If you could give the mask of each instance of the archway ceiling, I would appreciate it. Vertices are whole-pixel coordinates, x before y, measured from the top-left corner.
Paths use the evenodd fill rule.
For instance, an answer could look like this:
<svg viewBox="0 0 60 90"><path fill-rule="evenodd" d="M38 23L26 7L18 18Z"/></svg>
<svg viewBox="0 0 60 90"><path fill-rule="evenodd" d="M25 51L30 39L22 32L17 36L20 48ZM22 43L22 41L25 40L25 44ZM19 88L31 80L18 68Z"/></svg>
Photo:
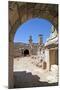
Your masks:
<svg viewBox="0 0 60 90"><path fill-rule="evenodd" d="M23 2L25 3L21 2L17 2L9 1L9 27L10 33L14 33L18 27L20 25L29 19L37 17L40 18L44 18L48 20L58 29L58 5L56 4L48 4L34 3L27 3Z"/></svg>

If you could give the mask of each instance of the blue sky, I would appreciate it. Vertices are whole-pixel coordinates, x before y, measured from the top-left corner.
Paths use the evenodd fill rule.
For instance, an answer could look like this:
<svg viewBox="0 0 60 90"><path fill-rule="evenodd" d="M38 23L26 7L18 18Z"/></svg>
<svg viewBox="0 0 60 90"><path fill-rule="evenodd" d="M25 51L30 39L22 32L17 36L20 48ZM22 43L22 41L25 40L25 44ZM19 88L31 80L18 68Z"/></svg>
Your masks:
<svg viewBox="0 0 60 90"><path fill-rule="evenodd" d="M51 30L51 28L52 24L47 20L40 18L34 18L32 19L31 19L27 21L20 26L18 28L15 34L14 38L14 42L21 42L28 43L29 37L31 35L34 43L37 43L38 41L38 35L41 34L43 35L43 42L45 43L47 38L49 37Z"/></svg>

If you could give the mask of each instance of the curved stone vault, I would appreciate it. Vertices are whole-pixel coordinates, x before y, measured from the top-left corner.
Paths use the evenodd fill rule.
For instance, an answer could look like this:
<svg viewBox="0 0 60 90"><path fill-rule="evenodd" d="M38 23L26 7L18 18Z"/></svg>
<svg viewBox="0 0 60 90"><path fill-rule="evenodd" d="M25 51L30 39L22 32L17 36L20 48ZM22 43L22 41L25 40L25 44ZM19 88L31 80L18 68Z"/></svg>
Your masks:
<svg viewBox="0 0 60 90"><path fill-rule="evenodd" d="M29 3L23 2L25 3L21 2L9 2L9 28L10 40L13 40L14 36L15 33L18 27L22 24L28 20L32 18L37 18L35 17L39 18L43 18L48 20L53 24L56 29L58 29L58 5L56 4L48 4L34 3Z"/></svg>

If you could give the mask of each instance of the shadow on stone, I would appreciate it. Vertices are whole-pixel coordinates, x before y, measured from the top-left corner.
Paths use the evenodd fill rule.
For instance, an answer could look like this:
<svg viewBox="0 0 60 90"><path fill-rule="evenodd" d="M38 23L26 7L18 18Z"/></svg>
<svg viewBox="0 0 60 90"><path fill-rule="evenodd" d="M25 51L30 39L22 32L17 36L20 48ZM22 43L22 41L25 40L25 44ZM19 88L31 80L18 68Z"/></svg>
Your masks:
<svg viewBox="0 0 60 90"><path fill-rule="evenodd" d="M40 82L39 79L41 78L36 75L32 75L32 73L26 73L26 71L21 71L23 72L14 72L14 88L24 88L31 87L35 87L48 86L54 86L58 85L58 83L54 83L50 84L47 82Z"/></svg>

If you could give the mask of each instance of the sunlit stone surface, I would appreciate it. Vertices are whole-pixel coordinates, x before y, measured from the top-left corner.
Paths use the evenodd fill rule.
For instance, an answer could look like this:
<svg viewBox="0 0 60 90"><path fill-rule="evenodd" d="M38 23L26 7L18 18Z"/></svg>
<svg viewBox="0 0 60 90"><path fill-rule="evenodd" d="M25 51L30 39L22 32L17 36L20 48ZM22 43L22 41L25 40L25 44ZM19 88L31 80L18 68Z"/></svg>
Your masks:
<svg viewBox="0 0 60 90"><path fill-rule="evenodd" d="M23 71L30 72L33 74L31 75L36 75L40 77L40 81L51 83L59 82L58 81L58 66L56 65L52 65L51 67L51 71L46 70L41 67L38 66L39 62L37 56L34 56L37 58L32 57L34 58L30 57L28 57L16 58L14 60L14 67L13 68L14 72L18 71L16 72L20 71L18 72Z"/></svg>
<svg viewBox="0 0 60 90"><path fill-rule="evenodd" d="M46 42L45 45L45 46L50 44L54 44L52 43L57 44L58 44L58 35L57 31L52 24L50 36L48 37Z"/></svg>

